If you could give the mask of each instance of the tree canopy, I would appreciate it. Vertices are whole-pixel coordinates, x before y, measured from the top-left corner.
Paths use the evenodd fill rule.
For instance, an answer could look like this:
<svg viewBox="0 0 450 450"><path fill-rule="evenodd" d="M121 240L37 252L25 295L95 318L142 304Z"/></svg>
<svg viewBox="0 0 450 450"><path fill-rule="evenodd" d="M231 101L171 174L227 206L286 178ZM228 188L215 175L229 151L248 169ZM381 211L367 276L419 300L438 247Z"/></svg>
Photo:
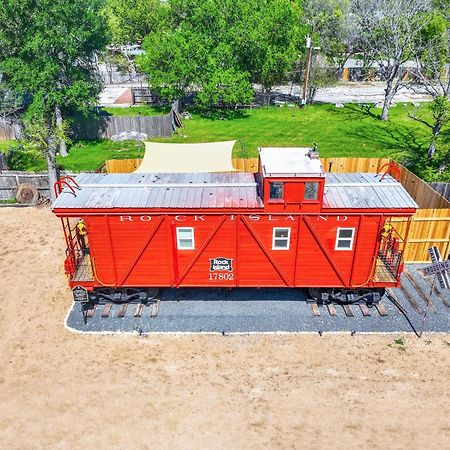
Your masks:
<svg viewBox="0 0 450 450"><path fill-rule="evenodd" d="M167 3L169 8L170 26L162 33L151 33L144 41L145 55L140 58L139 65L148 76L151 87L165 97L171 99L177 98L189 89L197 89L200 94L197 100L201 105L246 103L251 100L253 93L251 83L260 83L266 90L282 81L299 55L299 43L304 33L304 28L301 23L301 10L299 4L291 0L267 0L256 2L241 0L171 0Z"/></svg>
<svg viewBox="0 0 450 450"><path fill-rule="evenodd" d="M389 108L395 95L402 84L404 76L404 66L407 61L413 59L418 49L419 42L418 37L429 21L429 14L431 10L431 0L352 0L352 11L358 35L358 48L368 62L376 62L382 77L386 83L384 104L381 115L381 120L387 120Z"/></svg>
<svg viewBox="0 0 450 450"><path fill-rule="evenodd" d="M141 43L147 35L160 31L164 28L168 9L166 4L158 0L105 0L107 1L105 10L108 18L108 22L111 34L112 43L120 45Z"/></svg>
<svg viewBox="0 0 450 450"><path fill-rule="evenodd" d="M96 102L103 85L97 76L95 61L96 54L104 48L108 40L108 32L106 20L102 12L104 5L103 0L3 0L0 4L0 72L9 91L29 97L25 119L30 128L36 123L40 123L39 145L47 159L51 186L56 179L55 162L55 152L58 142L65 153L63 114L69 112L87 113ZM43 141L47 143L45 147L41 146Z"/></svg>
<svg viewBox="0 0 450 450"><path fill-rule="evenodd" d="M56 105L69 110L87 111L96 101L102 86L97 77L94 57L97 51L103 49L109 39L106 23L101 13L103 6L103 0L7 0L3 0L0 9L0 71L4 76L6 84L13 90L21 94L31 94L30 112L37 113L50 118L54 112Z"/></svg>

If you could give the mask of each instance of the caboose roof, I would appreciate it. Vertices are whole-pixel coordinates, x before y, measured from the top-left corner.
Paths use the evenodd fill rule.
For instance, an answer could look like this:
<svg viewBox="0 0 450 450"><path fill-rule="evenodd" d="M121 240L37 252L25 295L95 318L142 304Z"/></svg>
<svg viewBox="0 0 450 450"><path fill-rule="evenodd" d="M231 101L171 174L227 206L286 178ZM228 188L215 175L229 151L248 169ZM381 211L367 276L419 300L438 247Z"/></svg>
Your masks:
<svg viewBox="0 0 450 450"><path fill-rule="evenodd" d="M265 147L259 149L261 165L264 175L268 177L324 177L324 171L320 159L311 159L308 155L310 148L278 147Z"/></svg>
<svg viewBox="0 0 450 450"><path fill-rule="evenodd" d="M82 173L75 178L81 189L75 189L75 195L66 186L53 204L53 209L101 209L124 208L258 208L263 206L261 201L257 194L257 188L253 173L232 172L230 173L158 173L104 174Z"/></svg>
<svg viewBox="0 0 450 450"><path fill-rule="evenodd" d="M343 209L414 209L419 208L417 204L402 185L388 174L381 181L381 176L373 173L327 173L326 178L323 202L323 208Z"/></svg>

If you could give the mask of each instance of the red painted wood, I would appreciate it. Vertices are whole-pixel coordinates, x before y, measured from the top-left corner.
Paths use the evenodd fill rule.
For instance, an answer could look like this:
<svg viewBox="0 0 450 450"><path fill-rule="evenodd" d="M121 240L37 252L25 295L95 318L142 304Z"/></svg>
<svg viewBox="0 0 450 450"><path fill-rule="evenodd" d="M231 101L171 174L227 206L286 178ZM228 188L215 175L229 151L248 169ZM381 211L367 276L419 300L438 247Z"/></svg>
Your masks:
<svg viewBox="0 0 450 450"><path fill-rule="evenodd" d="M226 216L223 216L210 233L194 255L192 259L179 277L176 283L178 287L192 268L196 262L200 257L207 246L214 237L226 219Z"/></svg>
<svg viewBox="0 0 450 450"><path fill-rule="evenodd" d="M135 266L142 256L142 255L148 246L151 240L155 234L158 230L163 220L163 217L160 217L157 222L156 226L149 234L141 248L133 259L131 263L122 276L119 282L118 281L118 286L122 286L128 277Z"/></svg>

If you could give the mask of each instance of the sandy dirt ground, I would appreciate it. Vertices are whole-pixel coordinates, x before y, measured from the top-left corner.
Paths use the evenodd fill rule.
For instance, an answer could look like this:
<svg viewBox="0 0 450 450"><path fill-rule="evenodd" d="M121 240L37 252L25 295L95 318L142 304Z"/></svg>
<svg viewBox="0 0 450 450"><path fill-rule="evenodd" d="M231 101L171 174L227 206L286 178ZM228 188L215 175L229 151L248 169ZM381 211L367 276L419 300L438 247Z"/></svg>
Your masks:
<svg viewBox="0 0 450 450"><path fill-rule="evenodd" d="M404 345L394 342L399 336L351 335L195 335L177 336L83 335L71 333L62 325L72 299L62 269L64 246L59 223L47 209L25 209L1 208L0 213L0 447L7 449L23 448L104 449L230 449L277 448L372 449L376 448L427 449L450 449L450 335L434 334L419 340L412 335L403 335Z"/></svg>

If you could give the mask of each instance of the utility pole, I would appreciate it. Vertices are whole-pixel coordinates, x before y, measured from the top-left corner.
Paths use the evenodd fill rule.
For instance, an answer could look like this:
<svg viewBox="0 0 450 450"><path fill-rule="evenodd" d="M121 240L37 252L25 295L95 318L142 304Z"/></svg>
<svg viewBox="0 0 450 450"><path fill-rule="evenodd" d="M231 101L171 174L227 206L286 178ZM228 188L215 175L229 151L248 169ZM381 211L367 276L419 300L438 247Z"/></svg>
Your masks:
<svg viewBox="0 0 450 450"><path fill-rule="evenodd" d="M312 48L311 43L311 37L308 35L306 39L306 47L307 51L306 58L306 63L304 79L303 91L302 100L302 106L306 105L308 86L311 61Z"/></svg>

